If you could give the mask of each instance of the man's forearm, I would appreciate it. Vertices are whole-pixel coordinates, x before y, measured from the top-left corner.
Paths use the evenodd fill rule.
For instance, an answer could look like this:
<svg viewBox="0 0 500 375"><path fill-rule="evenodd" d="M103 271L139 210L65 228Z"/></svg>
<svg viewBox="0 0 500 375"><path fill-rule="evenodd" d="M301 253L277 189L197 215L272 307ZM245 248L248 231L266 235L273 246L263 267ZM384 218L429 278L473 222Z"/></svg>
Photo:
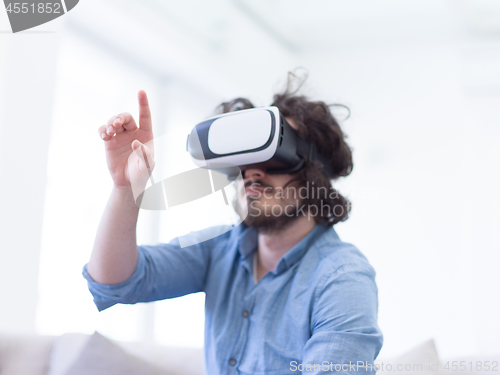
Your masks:
<svg viewBox="0 0 500 375"><path fill-rule="evenodd" d="M135 203L132 191L131 189L119 188L114 187L100 222L97 232L93 250L87 269L90 276L97 282L104 284L117 284L128 279L133 273L136 267L138 255L136 236L136 228L139 209Z"/></svg>

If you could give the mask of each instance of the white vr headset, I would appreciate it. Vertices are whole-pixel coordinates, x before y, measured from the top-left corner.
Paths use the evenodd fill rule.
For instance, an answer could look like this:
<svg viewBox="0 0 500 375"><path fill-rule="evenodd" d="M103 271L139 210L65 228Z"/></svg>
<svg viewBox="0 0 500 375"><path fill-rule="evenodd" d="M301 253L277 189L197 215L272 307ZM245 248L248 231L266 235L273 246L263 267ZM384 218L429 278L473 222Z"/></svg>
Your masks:
<svg viewBox="0 0 500 375"><path fill-rule="evenodd" d="M253 167L264 168L268 174L287 174L299 171L304 165L306 159L310 161L318 161L322 164L321 171L329 178L333 178L334 174L332 168L325 158L319 154L315 145L307 142L288 123L276 106L259 108L236 111L208 118L194 127L187 139L187 150L190 154L195 164L199 167L217 170L227 175L230 180L237 178L241 170L244 176L245 170Z"/></svg>

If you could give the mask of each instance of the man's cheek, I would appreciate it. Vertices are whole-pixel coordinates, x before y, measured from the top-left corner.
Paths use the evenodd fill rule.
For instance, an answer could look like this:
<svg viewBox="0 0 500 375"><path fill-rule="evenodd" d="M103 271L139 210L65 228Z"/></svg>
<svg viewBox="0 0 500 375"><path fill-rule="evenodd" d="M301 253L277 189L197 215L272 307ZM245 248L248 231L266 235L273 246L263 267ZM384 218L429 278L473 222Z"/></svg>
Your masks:
<svg viewBox="0 0 500 375"><path fill-rule="evenodd" d="M276 188L275 191L276 191L275 195L275 199L276 198L281 200L285 198L283 188Z"/></svg>
<svg viewBox="0 0 500 375"><path fill-rule="evenodd" d="M265 189L264 187L263 194L266 199L270 199L273 198L272 192L273 190L274 189L270 187L266 187Z"/></svg>

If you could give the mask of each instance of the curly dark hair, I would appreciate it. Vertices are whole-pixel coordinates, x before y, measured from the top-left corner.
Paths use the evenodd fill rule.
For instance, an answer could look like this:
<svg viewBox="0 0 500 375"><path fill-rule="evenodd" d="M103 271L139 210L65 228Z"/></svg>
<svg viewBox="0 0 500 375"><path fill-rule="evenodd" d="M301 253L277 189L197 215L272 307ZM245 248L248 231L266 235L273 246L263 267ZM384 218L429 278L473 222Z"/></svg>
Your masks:
<svg viewBox="0 0 500 375"><path fill-rule="evenodd" d="M292 86L297 82L298 78L293 72L289 72L286 88L283 92L274 95L272 106L276 106L285 117L293 118L298 128L298 133L307 141L316 145L318 151L330 164L334 172L333 180L350 175L353 168L352 151L346 141L346 136L342 131L337 121L330 110L330 106L344 105L336 104L329 105L322 101L311 101L305 96L296 94L303 84L307 76L299 82L298 88L292 91ZM314 218L319 225L333 225L339 222L347 220L351 209L351 202L341 195L337 190L333 188L331 180L321 172L315 164L306 160L305 165L287 185L293 182L309 189L316 189L317 194L307 194L307 198L302 201L302 205L309 207L315 206L319 208ZM216 109L216 113L224 113L246 109L255 108L250 100L240 97L221 104Z"/></svg>

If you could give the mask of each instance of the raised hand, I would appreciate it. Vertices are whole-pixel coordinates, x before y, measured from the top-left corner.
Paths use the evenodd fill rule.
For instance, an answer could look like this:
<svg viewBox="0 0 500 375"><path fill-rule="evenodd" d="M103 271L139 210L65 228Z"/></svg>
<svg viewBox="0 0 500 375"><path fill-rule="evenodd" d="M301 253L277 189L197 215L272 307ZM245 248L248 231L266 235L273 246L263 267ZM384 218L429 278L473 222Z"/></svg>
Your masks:
<svg viewBox="0 0 500 375"><path fill-rule="evenodd" d="M106 157L108 168L116 188L131 188L144 187L154 167L154 156L153 137L151 115L147 96L145 92L141 90L138 94L139 110L139 126L130 113L121 113L110 118L107 124L103 125L98 128L98 132L105 144ZM135 155L131 155L133 151Z"/></svg>

